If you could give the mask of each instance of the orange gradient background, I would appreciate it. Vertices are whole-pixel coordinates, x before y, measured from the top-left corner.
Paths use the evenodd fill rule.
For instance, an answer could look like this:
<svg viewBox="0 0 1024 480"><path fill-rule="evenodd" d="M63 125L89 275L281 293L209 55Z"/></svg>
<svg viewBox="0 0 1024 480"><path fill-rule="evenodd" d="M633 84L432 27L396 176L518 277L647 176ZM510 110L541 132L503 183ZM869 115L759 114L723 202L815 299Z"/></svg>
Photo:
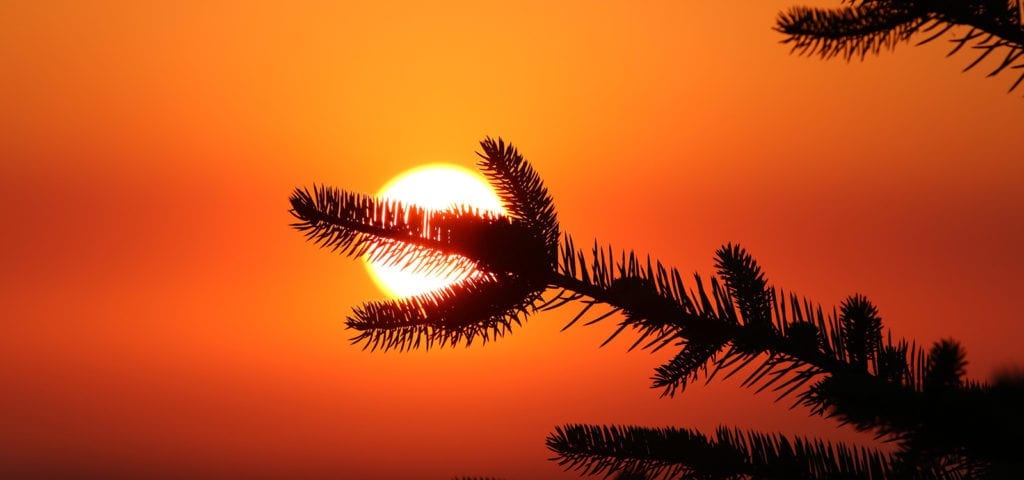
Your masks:
<svg viewBox="0 0 1024 480"><path fill-rule="evenodd" d="M519 479L574 478L549 461L543 438L557 425L571 422L714 427L721 424L858 441L868 439L728 381L694 387L672 400L648 388L651 372L669 353L626 353L627 340L597 348L614 324L559 330L576 311L569 308L533 316L511 336L486 346L411 353L369 353L349 344L343 321L350 308L380 295L358 262L315 248L288 227L287 198L293 187L321 182L370 193L407 168L436 161L473 166L477 141L489 134L511 140L534 163L555 198L563 228L585 244L593 238L653 255L685 272L712 273L712 251L724 242L741 242L761 261L773 283L830 306L856 291L870 296L894 332L927 344L949 335L964 342L975 379L1021 360L1024 221L1024 99L1005 92L1013 76L984 79L984 71L959 72L973 58L964 53L945 60L946 40L849 63L793 56L771 28L777 13L792 2L310 2L300 7L265 3L7 2L0 8L0 376L0 477L11 478L447 479L462 474Z"/></svg>

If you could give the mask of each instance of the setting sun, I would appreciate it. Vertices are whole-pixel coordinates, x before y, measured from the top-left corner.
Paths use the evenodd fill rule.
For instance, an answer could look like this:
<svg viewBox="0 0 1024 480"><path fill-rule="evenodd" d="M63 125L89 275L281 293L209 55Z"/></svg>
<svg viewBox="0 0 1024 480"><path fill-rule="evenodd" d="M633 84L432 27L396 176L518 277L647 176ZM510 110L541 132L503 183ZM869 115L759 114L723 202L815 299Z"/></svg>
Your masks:
<svg viewBox="0 0 1024 480"><path fill-rule="evenodd" d="M450 164L429 164L403 172L383 186L379 193L380 197L401 201L434 210L443 210L460 205L470 206L483 212L506 213L500 199L483 176L466 168ZM455 268L443 273L415 273L403 270L400 266L385 265L366 260L365 264L374 281L383 292L394 297L406 297L436 290L461 280L474 273L468 268Z"/></svg>

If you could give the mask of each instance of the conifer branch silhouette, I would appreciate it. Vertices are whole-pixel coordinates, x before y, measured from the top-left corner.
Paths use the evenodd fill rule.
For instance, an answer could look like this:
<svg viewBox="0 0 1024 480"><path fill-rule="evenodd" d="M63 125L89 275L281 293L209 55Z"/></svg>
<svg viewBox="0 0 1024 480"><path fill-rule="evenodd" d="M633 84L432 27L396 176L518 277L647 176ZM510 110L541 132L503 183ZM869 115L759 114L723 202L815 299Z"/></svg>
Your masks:
<svg viewBox="0 0 1024 480"><path fill-rule="evenodd" d="M568 452L557 458L559 464L587 475L602 475L613 472L643 473L644 478L767 478L790 479L821 478L884 478L892 473L887 457L874 450L799 438L791 439L781 436L719 428L712 438L690 429L573 425L557 428L547 439L549 448L557 452Z"/></svg>
<svg viewBox="0 0 1024 480"><path fill-rule="evenodd" d="M486 215L462 208L438 213L327 187L296 190L291 197L293 226L321 248L399 265L407 265L410 247L423 262L409 268L424 271L442 270L453 257L474 267L478 273L439 292L363 304L347 319L347 326L358 332L352 341L372 350L452 347L499 339L536 312L576 304L583 306L564 328L614 319L619 323L604 345L626 332L634 336L629 349L673 349L674 358L654 370L652 386L673 397L695 381L742 374L741 386L772 392L778 400L792 397L791 408L802 408L895 443L894 453L821 441L721 428L712 437L687 429L568 425L556 429L547 440L558 464L585 474L623 478L992 478L1024 468L1016 450L1024 441L1024 378L1013 374L990 384L964 380L966 360L963 348L953 340L942 340L927 350L887 333L877 307L862 295L852 295L828 313L821 306L771 286L760 264L740 245L726 244L715 252L717 276L685 281L679 271L650 258L595 243L586 251L578 249L572 237L560 233L552 199L534 169L510 144L488 138L483 141L479 165L504 202L508 216Z"/></svg>
<svg viewBox="0 0 1024 480"><path fill-rule="evenodd" d="M844 7L827 9L798 6L779 14L775 29L787 36L782 42L791 45L793 51L800 54L819 55L824 58L842 57L848 60L878 53L884 49L894 49L896 45L920 38L916 45L929 43L953 31L951 56L969 46L978 55L963 71L968 71L993 54L998 60L988 77L1017 69L1017 76L1009 91L1016 89L1024 79L1024 33L1019 0L843 0Z"/></svg>

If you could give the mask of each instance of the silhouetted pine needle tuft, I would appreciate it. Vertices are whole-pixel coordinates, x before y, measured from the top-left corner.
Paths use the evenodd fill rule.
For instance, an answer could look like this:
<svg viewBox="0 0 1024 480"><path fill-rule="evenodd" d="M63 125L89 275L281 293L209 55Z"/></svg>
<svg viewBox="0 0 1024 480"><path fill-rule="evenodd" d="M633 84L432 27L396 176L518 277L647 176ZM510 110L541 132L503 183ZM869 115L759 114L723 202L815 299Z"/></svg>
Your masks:
<svg viewBox="0 0 1024 480"><path fill-rule="evenodd" d="M951 339L945 339L935 344L929 352L928 358L927 369L924 380L924 390L948 390L957 388L963 384L966 373L966 354L959 343Z"/></svg>
<svg viewBox="0 0 1024 480"><path fill-rule="evenodd" d="M507 144L500 137L496 140L489 137L480 142L483 153L476 154L482 159L477 163L501 198L506 209L512 217L524 223L535 236L545 246L549 268L555 265L560 234L553 201L536 171L511 144Z"/></svg>
<svg viewBox="0 0 1024 480"><path fill-rule="evenodd" d="M513 278L481 275L469 278L438 291L413 297L368 303L356 308L345 324L360 333L351 340L371 350L407 350L423 348L470 345L475 341L487 342L501 337L510 331L513 325L520 325L524 317L534 310L533 305L541 296L532 285Z"/></svg>
<svg viewBox="0 0 1024 480"><path fill-rule="evenodd" d="M771 301L772 293L768 288L768 284L760 267L750 254L738 245L727 244L716 252L716 266L719 276L723 278L730 291L735 292L736 303L743 323L747 325L761 325L771 329Z"/></svg>
<svg viewBox="0 0 1024 480"><path fill-rule="evenodd" d="M843 302L840 308L841 313L840 320L844 341L842 345L850 364L867 372L870 361L877 371L878 356L883 345L882 338L882 322L878 314L877 309L866 297L859 295L854 295Z"/></svg>
<svg viewBox="0 0 1024 480"><path fill-rule="evenodd" d="M677 390L683 390L689 382L697 379L702 374L707 375L708 365L714 363L715 355L725 346L725 342L715 343L703 343L690 341L666 364L655 369L655 374L652 378L654 388L663 388L663 396L674 396Z"/></svg>

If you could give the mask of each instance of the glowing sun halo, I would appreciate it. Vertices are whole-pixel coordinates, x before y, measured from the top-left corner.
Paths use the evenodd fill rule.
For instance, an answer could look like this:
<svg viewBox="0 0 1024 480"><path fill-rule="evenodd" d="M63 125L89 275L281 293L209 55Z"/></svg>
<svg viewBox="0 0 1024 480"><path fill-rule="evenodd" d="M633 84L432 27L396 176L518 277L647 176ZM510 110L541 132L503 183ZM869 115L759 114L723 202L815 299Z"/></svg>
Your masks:
<svg viewBox="0 0 1024 480"><path fill-rule="evenodd" d="M430 164L403 172L383 186L378 195L382 197L417 205L429 209L442 210L458 205L467 205L483 211L498 213L505 213L500 199L483 176L461 166L446 164ZM428 292L442 288L473 274L471 270L459 269L447 275L414 273L402 270L399 266L392 266L366 261L366 266L374 281L382 291L393 297L404 297Z"/></svg>

